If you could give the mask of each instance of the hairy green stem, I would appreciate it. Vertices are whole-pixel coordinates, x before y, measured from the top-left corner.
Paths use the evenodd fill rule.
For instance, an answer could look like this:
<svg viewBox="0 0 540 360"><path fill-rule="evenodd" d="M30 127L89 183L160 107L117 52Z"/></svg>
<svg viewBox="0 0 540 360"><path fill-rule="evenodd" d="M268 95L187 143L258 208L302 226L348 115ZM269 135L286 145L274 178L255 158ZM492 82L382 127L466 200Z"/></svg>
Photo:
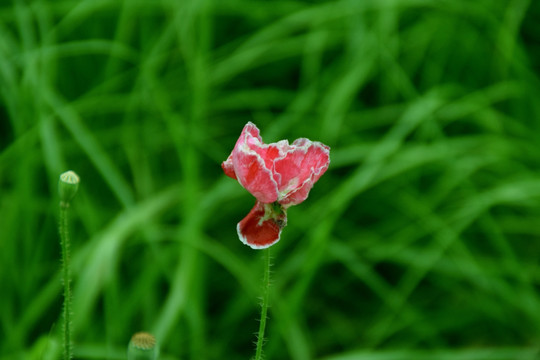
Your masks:
<svg viewBox="0 0 540 360"><path fill-rule="evenodd" d="M62 269L64 293L63 316L64 320L63 327L63 338L64 360L72 360L72 347L71 340L72 336L71 321L71 288L70 284L71 280L70 265L70 246L68 230L68 214L69 204L62 201L60 204L60 218L59 229L61 241L62 261Z"/></svg>
<svg viewBox="0 0 540 360"><path fill-rule="evenodd" d="M270 280L270 269L271 265L270 258L270 250L266 248L264 256L265 265L264 266L263 287L263 291L261 309L261 315L256 348L255 360L261 360L263 357L263 351L262 351L264 340L264 336L266 324L269 298Z"/></svg>

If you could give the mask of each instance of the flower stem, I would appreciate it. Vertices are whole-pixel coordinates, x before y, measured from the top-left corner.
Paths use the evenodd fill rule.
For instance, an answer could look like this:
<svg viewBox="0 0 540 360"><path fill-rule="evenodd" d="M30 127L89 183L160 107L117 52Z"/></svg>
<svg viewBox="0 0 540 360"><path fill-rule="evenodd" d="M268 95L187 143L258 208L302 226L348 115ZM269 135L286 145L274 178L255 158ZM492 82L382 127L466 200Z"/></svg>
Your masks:
<svg viewBox="0 0 540 360"><path fill-rule="evenodd" d="M269 298L270 278L270 269L271 265L270 258L270 252L269 248L264 251L264 259L265 263L264 267L263 284L263 292L261 308L261 315L257 340L255 360L261 360L263 357L262 351L264 340L264 336L266 324Z"/></svg>
<svg viewBox="0 0 540 360"><path fill-rule="evenodd" d="M61 201L60 206L60 218L59 229L61 241L62 261L62 269L63 281L64 295L63 316L64 320L63 329L63 336L64 358L66 360L70 360L72 357L72 347L71 340L72 336L71 321L71 290L70 283L71 279L70 268L70 246L68 230L68 215L69 203Z"/></svg>

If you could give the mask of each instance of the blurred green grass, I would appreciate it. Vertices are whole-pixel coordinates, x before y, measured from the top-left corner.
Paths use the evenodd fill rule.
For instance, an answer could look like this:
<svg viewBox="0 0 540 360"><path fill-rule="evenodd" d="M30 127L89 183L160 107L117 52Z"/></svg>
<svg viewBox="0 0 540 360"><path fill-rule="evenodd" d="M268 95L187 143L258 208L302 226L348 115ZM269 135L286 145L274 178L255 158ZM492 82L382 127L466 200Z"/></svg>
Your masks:
<svg viewBox="0 0 540 360"><path fill-rule="evenodd" d="M81 188L72 208L75 350L78 359L122 359L131 334L142 329L153 332L161 343L163 359L246 359L252 355L262 272L261 255L239 243L234 226L252 207L252 196L221 172L220 163L228 156L245 122L256 122L266 142L305 137L331 145L332 165L304 203L289 210L289 224L273 251L274 261L267 359L487 359L537 359L540 348L540 268L540 84L537 71L540 65L540 5L528 0L485 0L199 1L72 1L16 0L0 5L0 284L1 359L58 359L61 303L56 187L59 173L71 168L81 176Z"/></svg>

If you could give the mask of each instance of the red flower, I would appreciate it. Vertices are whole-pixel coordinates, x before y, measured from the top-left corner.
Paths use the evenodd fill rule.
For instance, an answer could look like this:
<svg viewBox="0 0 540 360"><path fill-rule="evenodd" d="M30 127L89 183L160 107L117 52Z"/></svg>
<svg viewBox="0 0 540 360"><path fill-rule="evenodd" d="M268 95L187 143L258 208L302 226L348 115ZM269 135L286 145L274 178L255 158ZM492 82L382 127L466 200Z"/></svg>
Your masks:
<svg viewBox="0 0 540 360"><path fill-rule="evenodd" d="M249 121L245 126L231 154L222 164L225 174L236 180L257 199L255 206L245 218L238 223L237 230L241 241L252 248L259 249L268 247L279 241L281 230L286 224L286 208L304 202L315 182L322 176L329 166L329 147L319 142L313 142L305 138L296 139L291 145L287 140L282 140L276 143L264 144L259 134L259 129Z"/></svg>

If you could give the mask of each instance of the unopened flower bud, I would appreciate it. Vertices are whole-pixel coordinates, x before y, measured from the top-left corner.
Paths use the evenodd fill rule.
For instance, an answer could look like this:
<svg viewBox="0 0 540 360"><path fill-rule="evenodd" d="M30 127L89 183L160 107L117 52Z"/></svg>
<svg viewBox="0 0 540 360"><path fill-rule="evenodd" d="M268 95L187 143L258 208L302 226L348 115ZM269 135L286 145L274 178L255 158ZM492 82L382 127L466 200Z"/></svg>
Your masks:
<svg viewBox="0 0 540 360"><path fill-rule="evenodd" d="M155 337L149 333L145 332L138 332L133 335L130 342L128 346L127 356L128 360L156 360L158 357L158 349Z"/></svg>
<svg viewBox="0 0 540 360"><path fill-rule="evenodd" d="M70 170L70 171L65 172L60 175L59 184L59 191L60 201L62 205L66 206L69 204L76 194L79 186L79 179L78 175L74 172Z"/></svg>

